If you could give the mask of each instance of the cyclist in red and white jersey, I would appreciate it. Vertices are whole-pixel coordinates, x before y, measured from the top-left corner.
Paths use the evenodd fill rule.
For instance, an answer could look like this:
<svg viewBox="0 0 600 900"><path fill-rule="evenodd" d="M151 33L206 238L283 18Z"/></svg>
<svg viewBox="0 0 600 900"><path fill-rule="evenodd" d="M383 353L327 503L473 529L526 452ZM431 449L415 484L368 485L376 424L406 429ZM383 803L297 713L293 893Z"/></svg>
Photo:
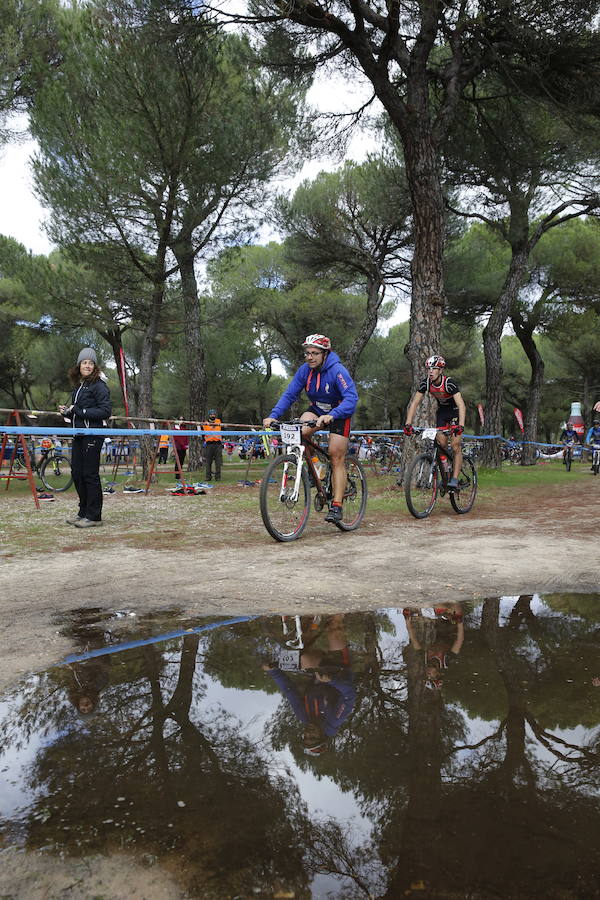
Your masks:
<svg viewBox="0 0 600 900"><path fill-rule="evenodd" d="M453 459L453 472L447 488L455 491L459 489L458 477L462 466L461 436L464 430L466 407L457 382L448 375L443 374L446 364L445 359L438 354L428 358L426 362L427 375L422 380L408 408L404 433L408 435L414 433L412 421L416 411L424 396L429 393L437 400L436 426L441 427L448 426L450 430ZM445 451L448 445L448 435L438 431L436 440Z"/></svg>

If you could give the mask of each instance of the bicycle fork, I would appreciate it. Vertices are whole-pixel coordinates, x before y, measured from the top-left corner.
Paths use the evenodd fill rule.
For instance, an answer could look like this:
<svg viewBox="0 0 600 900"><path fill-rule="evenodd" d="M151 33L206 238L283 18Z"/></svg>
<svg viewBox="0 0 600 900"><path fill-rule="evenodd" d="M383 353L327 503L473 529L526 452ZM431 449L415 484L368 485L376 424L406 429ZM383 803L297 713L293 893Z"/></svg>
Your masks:
<svg viewBox="0 0 600 900"><path fill-rule="evenodd" d="M290 461L286 461L284 465L282 481L279 498L281 502L289 501L293 502L297 502L298 500L302 476L303 462L304 446L291 448L290 452L296 457L296 472L293 489L290 495L287 489L288 487L288 472Z"/></svg>

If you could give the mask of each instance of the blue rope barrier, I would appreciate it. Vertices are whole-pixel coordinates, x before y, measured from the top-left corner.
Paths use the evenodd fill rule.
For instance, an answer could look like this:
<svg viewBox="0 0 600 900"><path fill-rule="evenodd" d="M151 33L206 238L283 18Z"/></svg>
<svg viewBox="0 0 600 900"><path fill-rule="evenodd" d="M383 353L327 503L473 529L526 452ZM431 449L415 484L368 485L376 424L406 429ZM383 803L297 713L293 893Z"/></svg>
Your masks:
<svg viewBox="0 0 600 900"><path fill-rule="evenodd" d="M62 665L79 662L136 648L193 634L198 634L214 630L223 626L239 624L257 619L258 615L242 616L191 628L174 631L148 638L125 642L79 654L70 655L64 658Z"/></svg>
<svg viewBox="0 0 600 900"><path fill-rule="evenodd" d="M202 438L209 433L196 430L140 429L51 427L23 425L21 426L0 426L0 433L13 434L67 437L76 437L89 435L100 436L136 437L149 436L156 438L162 434ZM463 438L476 441L491 440L497 440L518 445L531 445L545 447L562 447L562 444L547 443L535 441L515 441L498 434L492 435L477 435L464 433ZM219 434L223 437L238 437L245 436L260 437L264 436L273 437L281 432L274 430L222 430ZM366 435L403 435L403 429L380 429L354 430L350 433L355 436Z"/></svg>

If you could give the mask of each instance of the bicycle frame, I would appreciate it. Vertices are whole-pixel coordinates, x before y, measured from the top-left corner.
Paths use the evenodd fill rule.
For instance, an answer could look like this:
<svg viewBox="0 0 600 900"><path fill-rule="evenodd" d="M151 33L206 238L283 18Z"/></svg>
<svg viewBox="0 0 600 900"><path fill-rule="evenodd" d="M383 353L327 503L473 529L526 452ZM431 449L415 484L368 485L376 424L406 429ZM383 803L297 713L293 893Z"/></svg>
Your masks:
<svg viewBox="0 0 600 900"><path fill-rule="evenodd" d="M433 438L433 446L434 462L437 467L441 480L441 484L439 488L440 495L443 496L447 491L449 477L451 477L453 464L453 455L450 442L445 449L438 443L437 438ZM435 432L445 432L449 438L451 433L449 428L445 426L435 428ZM448 464L446 467L442 458L442 454L446 456ZM422 436L424 436L429 429L425 429Z"/></svg>
<svg viewBox="0 0 600 900"><path fill-rule="evenodd" d="M287 453L296 456L297 462L294 488L290 496L293 502L297 502L299 494L302 476L302 466L306 465L310 475L313 479L317 494L322 500L324 504L328 502L327 489L320 477L312 458L314 454L322 456L327 464L330 460L329 454L322 448L318 446L309 438L302 435L300 429L301 439L300 444L283 442ZM287 461L284 465L284 475L281 486L280 499L284 497L288 465ZM306 449L310 452L305 453Z"/></svg>

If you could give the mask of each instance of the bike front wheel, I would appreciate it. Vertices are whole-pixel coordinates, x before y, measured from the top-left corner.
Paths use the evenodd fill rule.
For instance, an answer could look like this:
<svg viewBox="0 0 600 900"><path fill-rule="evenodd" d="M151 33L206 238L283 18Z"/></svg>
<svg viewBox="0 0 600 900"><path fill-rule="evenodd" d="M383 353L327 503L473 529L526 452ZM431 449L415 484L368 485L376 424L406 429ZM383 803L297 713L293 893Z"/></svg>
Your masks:
<svg viewBox="0 0 600 900"><path fill-rule="evenodd" d="M40 477L43 484L46 489L53 492L63 492L69 489L73 482L71 467L71 463L67 457L56 455L58 456L49 457L44 460L40 468Z"/></svg>
<svg viewBox="0 0 600 900"><path fill-rule="evenodd" d="M298 470L298 460L295 455L291 454L273 459L264 472L260 490L260 509L263 522L270 535L277 541L288 542L299 538L306 526L310 511L310 493L308 476L306 468L302 466L298 495L297 499L293 498Z"/></svg>
<svg viewBox="0 0 600 900"><path fill-rule="evenodd" d="M564 461L566 468L566 472L570 471L571 467L571 465L572 457L570 452L567 452L564 457Z"/></svg>
<svg viewBox="0 0 600 900"><path fill-rule="evenodd" d="M405 496L408 508L413 516L420 519L428 517L432 511L436 503L438 487L438 473L435 458L428 454L421 454L414 458L407 471L404 482L405 488Z"/></svg>
<svg viewBox="0 0 600 900"><path fill-rule="evenodd" d="M458 514L464 514L469 512L473 506L477 491L477 474L474 466L471 460L463 458L462 466L458 478L460 490L457 492L450 492L450 501L454 511Z"/></svg>
<svg viewBox="0 0 600 900"><path fill-rule="evenodd" d="M343 518L335 524L341 531L351 531L358 528L365 514L367 499L367 481L361 463L353 456L347 456L345 461L347 480L343 503Z"/></svg>

